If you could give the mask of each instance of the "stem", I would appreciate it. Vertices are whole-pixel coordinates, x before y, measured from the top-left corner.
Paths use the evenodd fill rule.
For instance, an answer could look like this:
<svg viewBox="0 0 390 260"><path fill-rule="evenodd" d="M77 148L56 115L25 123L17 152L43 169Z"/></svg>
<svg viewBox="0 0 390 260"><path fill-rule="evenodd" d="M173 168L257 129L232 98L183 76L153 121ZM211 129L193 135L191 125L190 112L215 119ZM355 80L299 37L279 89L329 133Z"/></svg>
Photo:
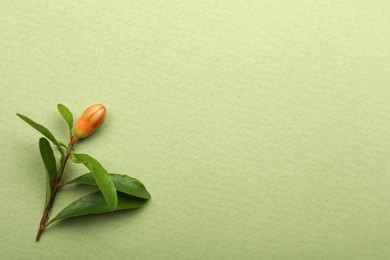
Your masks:
<svg viewBox="0 0 390 260"><path fill-rule="evenodd" d="M58 176L54 181L53 186L53 191L47 206L44 211L42 216L41 219L38 232L36 236L36 241L39 241L40 237L44 231L47 226L47 222L52 208L58 191L61 186L61 184L60 183L68 160L72 149L77 140L72 136L68 145L67 154L66 152L64 163L61 168L60 172Z"/></svg>

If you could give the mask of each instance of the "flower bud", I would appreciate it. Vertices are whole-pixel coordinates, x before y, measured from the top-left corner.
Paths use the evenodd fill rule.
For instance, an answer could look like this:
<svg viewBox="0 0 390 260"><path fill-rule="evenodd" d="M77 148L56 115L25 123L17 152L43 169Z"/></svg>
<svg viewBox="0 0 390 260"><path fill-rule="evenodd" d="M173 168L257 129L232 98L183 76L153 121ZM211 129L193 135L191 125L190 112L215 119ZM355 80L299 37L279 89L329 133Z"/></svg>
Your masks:
<svg viewBox="0 0 390 260"><path fill-rule="evenodd" d="M76 140L82 138L84 138L90 135L97 130L103 122L105 118L106 112L106 108L101 104L97 104L89 107L85 110L77 122L74 128L74 139Z"/></svg>

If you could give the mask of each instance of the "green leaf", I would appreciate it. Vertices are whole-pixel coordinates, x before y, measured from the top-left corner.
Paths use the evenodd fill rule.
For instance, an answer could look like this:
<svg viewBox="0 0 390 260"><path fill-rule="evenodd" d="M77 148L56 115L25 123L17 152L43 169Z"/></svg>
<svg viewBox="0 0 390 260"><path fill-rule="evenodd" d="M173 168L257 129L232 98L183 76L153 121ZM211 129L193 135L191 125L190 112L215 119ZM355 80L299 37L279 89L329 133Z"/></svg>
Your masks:
<svg viewBox="0 0 390 260"><path fill-rule="evenodd" d="M68 148L67 145L66 146L63 142L59 141L58 142L59 146L61 146L65 148L66 150Z"/></svg>
<svg viewBox="0 0 390 260"><path fill-rule="evenodd" d="M75 154L71 153L72 160L77 163L83 163L91 172L97 184L105 199L109 209L114 210L116 207L118 201L115 186L108 173L97 160L88 155L84 154Z"/></svg>
<svg viewBox="0 0 390 260"><path fill-rule="evenodd" d="M64 147L67 151L68 147L63 143L64 142L58 141L59 146L58 149L61 154L60 163L60 168L62 168L64 166L65 158L66 155L64 151L61 147Z"/></svg>
<svg viewBox="0 0 390 260"><path fill-rule="evenodd" d="M57 108L59 112L65 120L68 125L69 131L70 131L70 135L72 136L73 120L73 116L69 109L64 105L63 104L59 104L58 103Z"/></svg>
<svg viewBox="0 0 390 260"><path fill-rule="evenodd" d="M117 190L124 193L141 198L148 199L151 197L149 193L144 186L138 179L130 177L131 176L110 173L109 174ZM97 185L92 173L87 173L67 183L68 184L73 184L75 183L91 185Z"/></svg>
<svg viewBox="0 0 390 260"><path fill-rule="evenodd" d="M45 127L40 124L39 124L27 117L21 114L17 113L18 118L19 117L31 126L42 134L48 139L53 142L56 146L60 147L57 140L56 139L50 131Z"/></svg>
<svg viewBox="0 0 390 260"><path fill-rule="evenodd" d="M122 210L138 208L144 205L147 200L141 198L130 196L124 193L118 192L118 202L114 209L109 208L102 193L98 191L94 193L89 194L75 201L63 209L58 215L48 222L50 224L61 219L91 214L96 214Z"/></svg>
<svg viewBox="0 0 390 260"><path fill-rule="evenodd" d="M61 152L60 163L60 168L63 168L65 163L65 159L66 157L65 153Z"/></svg>
<svg viewBox="0 0 390 260"><path fill-rule="evenodd" d="M42 137L39 141L39 147L41 155L42 158L46 169L46 201L45 205L47 206L54 188L53 186L57 173L56 162L53 151L48 140L47 139Z"/></svg>

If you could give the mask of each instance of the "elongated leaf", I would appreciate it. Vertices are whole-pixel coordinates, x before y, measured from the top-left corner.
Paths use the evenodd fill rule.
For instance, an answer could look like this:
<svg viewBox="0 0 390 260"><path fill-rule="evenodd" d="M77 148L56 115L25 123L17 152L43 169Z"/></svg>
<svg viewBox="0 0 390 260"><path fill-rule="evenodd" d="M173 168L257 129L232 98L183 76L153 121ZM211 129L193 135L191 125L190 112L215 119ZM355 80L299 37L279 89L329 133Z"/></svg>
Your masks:
<svg viewBox="0 0 390 260"><path fill-rule="evenodd" d="M50 220L48 224L50 224L61 219L91 214L96 214L109 212L113 211L107 205L104 197L100 191L93 193L89 194L75 201L63 209L57 216ZM147 200L141 198L130 196L124 193L118 192L118 202L114 210L115 211L130 209L138 208L145 204Z"/></svg>
<svg viewBox="0 0 390 260"><path fill-rule="evenodd" d="M72 135L73 121L73 116L69 109L64 105L63 104L59 104L58 103L57 108L59 112L65 120L68 126L70 133L70 135Z"/></svg>
<svg viewBox="0 0 390 260"><path fill-rule="evenodd" d="M66 154L65 153L63 148L62 150L62 147L66 149L66 151L68 147L62 142L60 141L58 141L59 146L58 149L61 154L60 163L60 167L61 169L64 165L65 158Z"/></svg>
<svg viewBox="0 0 390 260"><path fill-rule="evenodd" d="M60 147L57 140L56 139L53 135L47 128L42 125L37 123L29 118L21 114L17 113L18 118L19 117L31 126L42 134L48 139L53 142L56 146Z"/></svg>
<svg viewBox="0 0 390 260"><path fill-rule="evenodd" d="M62 150L60 150L61 154L60 161L60 168L63 168L64 167L65 159L66 155L65 154Z"/></svg>
<svg viewBox="0 0 390 260"><path fill-rule="evenodd" d="M124 175L109 173L110 176L117 190L126 194L146 199L150 199L150 195L143 184L139 180L126 175ZM87 173L67 183L69 184L73 184L75 183L91 185L97 185L92 173Z"/></svg>
<svg viewBox="0 0 390 260"><path fill-rule="evenodd" d="M84 154L72 154L72 160L77 163L83 163L91 172L97 184L105 199L109 209L114 210L116 207L118 201L115 186L108 173L97 160L88 155Z"/></svg>
<svg viewBox="0 0 390 260"><path fill-rule="evenodd" d="M45 205L47 206L48 203L50 198L53 191L53 187L54 181L57 175L56 161L54 155L53 151L48 140L45 138L40 138L39 143L39 147L41 155L42 158L46 169L46 201Z"/></svg>
<svg viewBox="0 0 390 260"><path fill-rule="evenodd" d="M62 147L66 149L68 148L63 142L59 141L58 140L58 144Z"/></svg>

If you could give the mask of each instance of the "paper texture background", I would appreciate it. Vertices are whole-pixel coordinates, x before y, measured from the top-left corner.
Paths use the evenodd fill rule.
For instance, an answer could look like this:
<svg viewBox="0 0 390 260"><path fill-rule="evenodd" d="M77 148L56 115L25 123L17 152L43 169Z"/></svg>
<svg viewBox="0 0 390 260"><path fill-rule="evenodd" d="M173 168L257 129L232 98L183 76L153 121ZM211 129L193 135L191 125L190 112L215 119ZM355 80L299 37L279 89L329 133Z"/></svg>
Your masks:
<svg viewBox="0 0 390 260"><path fill-rule="evenodd" d="M0 14L1 164L1 226L0 259L390 259L390 75L390 1L222 1L0 1ZM76 151L91 154L111 172L123 173L139 178L152 194L152 200L143 209L58 222L47 230L38 244L34 240L44 202L44 170L38 150L39 134L15 116L17 112L25 114L50 128L59 139L66 141L66 126L56 111L56 103L65 103L77 117L86 107L97 102L107 106L107 121L95 136L77 145ZM58 195L53 215L81 195L93 191L70 188ZM81 165L71 165L65 174L67 179L86 172Z"/></svg>

